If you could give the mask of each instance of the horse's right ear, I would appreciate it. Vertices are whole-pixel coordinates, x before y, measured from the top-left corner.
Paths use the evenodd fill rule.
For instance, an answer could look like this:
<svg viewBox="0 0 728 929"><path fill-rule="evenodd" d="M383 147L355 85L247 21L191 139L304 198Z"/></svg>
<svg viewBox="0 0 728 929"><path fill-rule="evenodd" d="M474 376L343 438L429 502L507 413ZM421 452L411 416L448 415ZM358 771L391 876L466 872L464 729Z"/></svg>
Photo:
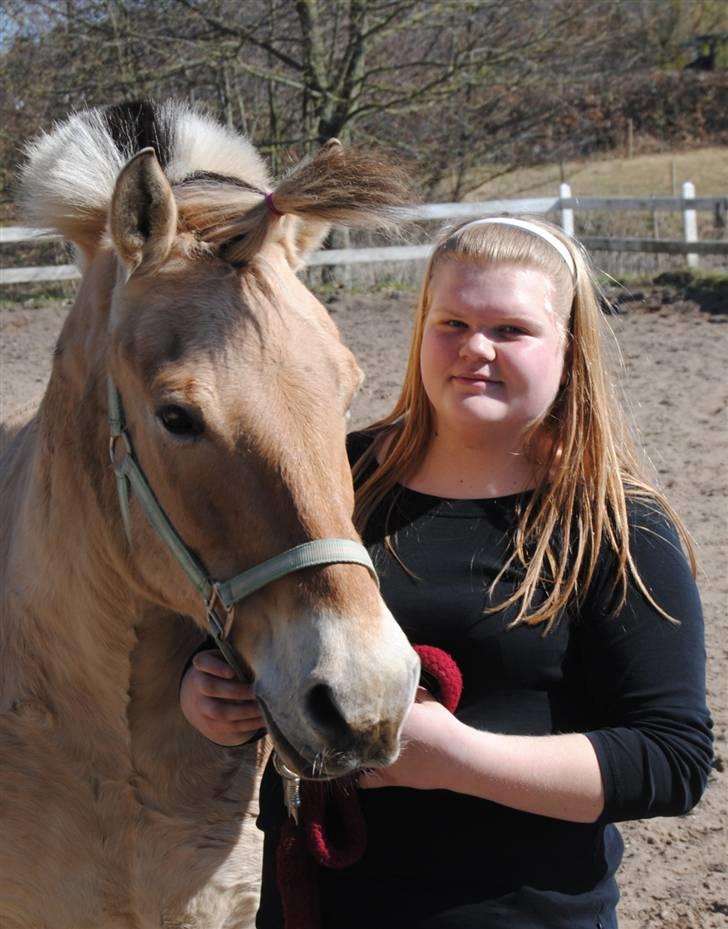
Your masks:
<svg viewBox="0 0 728 929"><path fill-rule="evenodd" d="M321 246L326 238L331 228L331 223L300 217L294 228L294 248L295 256L290 262L296 271L306 263L307 257ZM338 138L331 138L322 144L319 154L323 153L328 156L335 156L344 152L344 147Z"/></svg>
<svg viewBox="0 0 728 929"><path fill-rule="evenodd" d="M152 148L145 148L136 154L124 167L117 179L111 203L110 226L114 246L129 275L151 273L157 270L167 258L176 234L177 224L177 207L170 185L160 165Z"/></svg>

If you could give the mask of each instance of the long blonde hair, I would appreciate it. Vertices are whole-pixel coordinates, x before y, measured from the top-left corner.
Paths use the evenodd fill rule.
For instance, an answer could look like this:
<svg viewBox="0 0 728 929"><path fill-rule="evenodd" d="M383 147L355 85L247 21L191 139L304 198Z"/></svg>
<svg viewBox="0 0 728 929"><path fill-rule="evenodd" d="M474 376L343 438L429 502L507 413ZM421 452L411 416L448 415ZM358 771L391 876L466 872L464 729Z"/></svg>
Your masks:
<svg viewBox="0 0 728 929"><path fill-rule="evenodd" d="M529 219L534 231L508 225L467 222L444 232L437 241L426 268L415 317L408 364L401 393L391 413L368 428L377 438L354 469L355 479L369 467L378 453L383 459L357 489L355 519L360 532L384 496L415 473L426 455L434 424L433 413L420 376L420 351L425 321L430 305L433 275L443 260L525 267L543 272L553 284L554 309L566 328L565 364L566 380L550 409L529 431L525 452L537 463L540 476L535 490L520 506L511 557L490 589L514 562L522 568L522 579L516 590L494 610L517 604L515 623L544 624L549 632L563 608L587 592L604 545L614 553L616 606L624 603L630 578L663 616L673 619L644 586L630 553L627 498L650 500L674 521L695 571L693 551L686 529L660 492L648 482L604 363L603 332L606 326L600 305L600 296L590 261L581 246L552 224ZM559 239L572 257L575 274L555 247L535 232L540 228ZM536 598L537 591L545 591L544 599Z"/></svg>

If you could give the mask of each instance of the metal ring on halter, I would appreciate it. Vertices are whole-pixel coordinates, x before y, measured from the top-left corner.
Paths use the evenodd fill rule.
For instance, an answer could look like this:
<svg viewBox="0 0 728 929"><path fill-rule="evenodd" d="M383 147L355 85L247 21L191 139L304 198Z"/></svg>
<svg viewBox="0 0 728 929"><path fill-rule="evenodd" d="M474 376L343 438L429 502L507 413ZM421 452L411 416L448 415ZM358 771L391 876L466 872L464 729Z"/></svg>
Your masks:
<svg viewBox="0 0 728 929"><path fill-rule="evenodd" d="M115 448L117 440L123 439L126 446L126 455L130 455L132 451L131 443L128 435L124 429L119 433L110 435L109 440L109 455L112 466L116 469L117 465L115 454Z"/></svg>
<svg viewBox="0 0 728 929"><path fill-rule="evenodd" d="M220 638L225 640L228 636L232 625L233 615L233 607L226 605L220 594L218 583L213 583L208 596L205 601L205 605L208 621L214 625L218 632ZM225 615L225 622L221 623L219 616L215 609L217 603L220 605Z"/></svg>
<svg viewBox="0 0 728 929"><path fill-rule="evenodd" d="M274 752L272 758L273 764L275 769L280 776L288 780L300 780L300 776L290 769L281 759L277 752Z"/></svg>

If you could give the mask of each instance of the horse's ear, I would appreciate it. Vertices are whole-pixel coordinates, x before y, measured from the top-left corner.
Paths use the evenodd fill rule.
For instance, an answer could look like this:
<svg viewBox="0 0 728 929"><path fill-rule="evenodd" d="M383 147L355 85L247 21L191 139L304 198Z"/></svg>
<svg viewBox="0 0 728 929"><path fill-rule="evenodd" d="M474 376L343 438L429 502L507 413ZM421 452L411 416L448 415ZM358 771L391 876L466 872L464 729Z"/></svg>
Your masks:
<svg viewBox="0 0 728 929"><path fill-rule="evenodd" d="M145 148L136 154L126 165L117 179L111 205L110 220L111 236L116 250L129 274L154 272L166 260L175 237L177 226L177 207L170 185L160 166L153 149Z"/></svg>
<svg viewBox="0 0 728 929"><path fill-rule="evenodd" d="M297 263L299 267L305 263L307 257L321 246L329 233L331 228L331 223L303 218L299 218L295 226L293 237ZM320 153L335 155L344 151L342 143L336 138L331 138L321 145Z"/></svg>
<svg viewBox="0 0 728 929"><path fill-rule="evenodd" d="M293 241L295 256L293 264L297 267L305 265L307 257L321 246L331 229L331 223L304 219L298 219L293 229Z"/></svg>

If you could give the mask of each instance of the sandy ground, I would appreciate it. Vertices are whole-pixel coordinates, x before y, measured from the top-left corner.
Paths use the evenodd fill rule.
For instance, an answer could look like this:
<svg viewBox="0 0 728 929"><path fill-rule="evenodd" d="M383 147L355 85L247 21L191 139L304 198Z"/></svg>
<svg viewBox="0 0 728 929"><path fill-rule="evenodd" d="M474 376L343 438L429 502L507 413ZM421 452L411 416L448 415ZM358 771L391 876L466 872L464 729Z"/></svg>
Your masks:
<svg viewBox="0 0 728 929"><path fill-rule="evenodd" d="M661 485L694 534L700 561L700 584L705 611L709 662L708 691L715 722L716 764L708 791L698 809L686 817L628 824L625 828L626 856L622 870L621 929L718 929L728 927L728 857L726 850L728 815L728 776L725 771L728 718L728 618L725 607L728 597L728 372L728 305L702 306L669 289L622 300L622 313L612 320L622 358L619 379L646 452ZM386 411L395 397L404 367L413 294L408 292L351 295L327 301L345 341L354 349L368 378L353 408L352 426L359 426ZM60 305L14 306L0 310L0 420L40 398L49 372L52 349L68 307Z"/></svg>

